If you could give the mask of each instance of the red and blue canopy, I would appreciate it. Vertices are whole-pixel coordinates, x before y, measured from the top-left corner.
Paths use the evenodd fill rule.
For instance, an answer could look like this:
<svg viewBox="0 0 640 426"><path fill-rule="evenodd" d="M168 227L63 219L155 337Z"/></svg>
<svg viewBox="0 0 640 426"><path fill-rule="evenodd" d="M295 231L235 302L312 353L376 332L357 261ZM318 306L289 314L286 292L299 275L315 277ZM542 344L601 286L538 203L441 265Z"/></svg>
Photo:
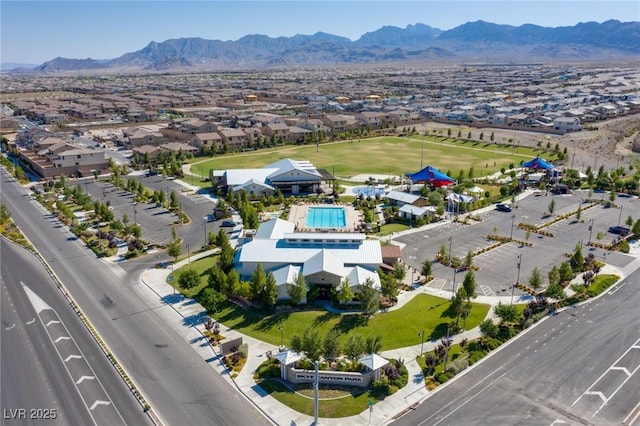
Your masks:
<svg viewBox="0 0 640 426"><path fill-rule="evenodd" d="M522 163L522 167L529 168L537 169L552 170L554 167L542 158L538 156L538 157L535 158L527 162Z"/></svg>
<svg viewBox="0 0 640 426"><path fill-rule="evenodd" d="M427 183L435 187L439 187L454 184L456 181L444 173L435 168L431 166L428 166L415 173L405 175L410 179L412 184Z"/></svg>

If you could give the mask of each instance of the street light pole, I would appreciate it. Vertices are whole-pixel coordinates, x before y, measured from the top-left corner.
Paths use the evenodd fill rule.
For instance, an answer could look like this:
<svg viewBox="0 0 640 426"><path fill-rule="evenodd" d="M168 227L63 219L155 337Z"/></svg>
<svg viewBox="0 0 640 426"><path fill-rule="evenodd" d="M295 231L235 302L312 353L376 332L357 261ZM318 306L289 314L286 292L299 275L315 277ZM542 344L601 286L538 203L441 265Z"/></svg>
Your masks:
<svg viewBox="0 0 640 426"><path fill-rule="evenodd" d="M620 207L620 211L619 215L618 226L620 226L621 221L622 211L623 209L621 205Z"/></svg>
<svg viewBox="0 0 640 426"><path fill-rule="evenodd" d="M421 337L421 343L420 356L424 355L423 354L423 350L424 336L424 330L423 330L417 334Z"/></svg>
<svg viewBox="0 0 640 426"><path fill-rule="evenodd" d="M136 208L137 202L133 202L134 221L134 225L137 224L137 210Z"/></svg>
<svg viewBox="0 0 640 426"><path fill-rule="evenodd" d="M208 245L207 233L206 226L206 222L207 221L203 220L203 226L204 236L204 240L203 247L207 247Z"/></svg>
<svg viewBox="0 0 640 426"><path fill-rule="evenodd" d="M189 244L186 244L187 251L188 255L188 264L190 264L190 248Z"/></svg>
<svg viewBox="0 0 640 426"><path fill-rule="evenodd" d="M283 325L281 324L278 328L280 332L281 336L281 345L280 343L281 348L284 348L284 342L283 329Z"/></svg>
<svg viewBox="0 0 640 426"><path fill-rule="evenodd" d="M511 227L510 240L512 240L514 225L515 218L515 214L513 214L512 217L512 223Z"/></svg>
<svg viewBox="0 0 640 426"><path fill-rule="evenodd" d="M517 277L516 282L512 285L511 298L511 305L513 305L514 291L514 290L516 286L519 282L519 280L521 265L522 254L519 254L518 256L517 267Z"/></svg>

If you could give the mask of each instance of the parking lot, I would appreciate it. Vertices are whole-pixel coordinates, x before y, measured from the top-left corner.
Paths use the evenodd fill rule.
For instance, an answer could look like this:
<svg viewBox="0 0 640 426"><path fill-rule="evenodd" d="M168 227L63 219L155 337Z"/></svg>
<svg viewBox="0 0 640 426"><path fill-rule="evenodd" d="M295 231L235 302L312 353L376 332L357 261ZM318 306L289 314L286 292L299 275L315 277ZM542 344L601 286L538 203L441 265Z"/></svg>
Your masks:
<svg viewBox="0 0 640 426"><path fill-rule="evenodd" d="M546 285L547 274L550 269L568 259L568 254L572 253L577 245L582 245L584 257L590 252L599 260L622 268L633 258L622 253L589 246L589 241L607 245L615 241L620 236L607 231L610 226L623 225L630 214L634 221L640 218L640 200L636 197L618 196L615 201L616 206L607 208L603 205L585 202L589 194L585 191L578 191L568 195L530 195L517 200L511 212L504 212L491 208L473 214L483 219L479 222L470 220L468 225L449 221L431 229L415 230L392 239L405 245L402 254L407 264L419 270L425 259L434 260L441 247L450 248L453 256L463 259L470 250L475 252L496 243L486 237L491 234L507 237L511 237L515 240L473 257L473 264L480 269L475 272L478 295L510 295L512 284L518 281L526 284L534 268L538 268L543 278L543 289ZM463 280L465 271L454 274L453 269L434 262L433 273L437 279L431 284L439 289L451 291L455 280L458 284ZM518 223L538 226L548 223L562 215L577 211L579 205L581 209L580 220L574 215L543 228L554 236L542 235L519 228ZM593 200L608 200L609 194L594 194ZM553 214L549 214L552 199L554 204ZM513 295L518 296L522 294L517 288Z"/></svg>

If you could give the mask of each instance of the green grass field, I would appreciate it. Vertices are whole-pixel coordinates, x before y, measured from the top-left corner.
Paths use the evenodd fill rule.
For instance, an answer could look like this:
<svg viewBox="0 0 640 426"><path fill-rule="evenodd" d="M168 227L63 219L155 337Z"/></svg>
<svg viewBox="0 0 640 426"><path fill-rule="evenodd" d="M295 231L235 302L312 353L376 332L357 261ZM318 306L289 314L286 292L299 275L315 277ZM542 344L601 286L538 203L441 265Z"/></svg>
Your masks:
<svg viewBox="0 0 640 426"><path fill-rule="evenodd" d="M427 341L446 336L448 323L452 321L445 313L449 304L449 300L425 294L419 294L400 309L384 313L379 313L367 321L359 314L336 314L325 311L308 311L285 313L264 317L252 312L243 310L230 303L225 304L216 319L228 327L250 336L276 345L280 344L280 332L278 328L282 323L284 331L284 343L289 346L292 335L301 335L309 327L315 327L322 339L330 329L337 329L341 335L340 340L345 343L350 333L358 333L364 337L373 336L380 336L382 341L382 350L389 350L419 344L418 332L424 330ZM466 322L466 328L471 329L477 326L486 316L490 305L473 303L471 313Z"/></svg>
<svg viewBox="0 0 640 426"><path fill-rule="evenodd" d="M284 158L290 158L311 161L316 167L326 169L337 176L348 177L361 174L402 175L420 170L421 158L424 166L431 165L445 172L450 171L453 177L457 177L460 170L466 172L473 166L476 178L491 174L512 163L517 166L522 160L526 161L540 154L539 150L521 147L513 148L486 143L460 141L430 136L414 136L410 138L390 137L381 137L352 142L346 141L321 144L317 152L315 145L291 146L261 150L248 153L226 155L195 163L191 167L191 173L207 176L210 169L259 168ZM548 160L554 160L553 156L546 154L542 156Z"/></svg>

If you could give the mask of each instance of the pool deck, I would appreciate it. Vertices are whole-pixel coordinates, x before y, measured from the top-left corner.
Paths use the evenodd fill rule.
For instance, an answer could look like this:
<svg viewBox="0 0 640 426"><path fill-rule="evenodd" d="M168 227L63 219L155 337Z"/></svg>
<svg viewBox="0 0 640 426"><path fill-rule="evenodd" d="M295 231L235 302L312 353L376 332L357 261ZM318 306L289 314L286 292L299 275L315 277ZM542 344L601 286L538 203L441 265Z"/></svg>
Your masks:
<svg viewBox="0 0 640 426"><path fill-rule="evenodd" d="M338 204L329 206L325 204L308 204L303 203L299 204L294 204L290 206L290 210L288 220L296 225L296 230L306 232L358 232L358 226L362 223L363 219L362 213L357 210L351 205L342 205ZM306 218L310 207L341 207L345 209L346 219L346 227L333 229L331 228L310 228L306 226Z"/></svg>

